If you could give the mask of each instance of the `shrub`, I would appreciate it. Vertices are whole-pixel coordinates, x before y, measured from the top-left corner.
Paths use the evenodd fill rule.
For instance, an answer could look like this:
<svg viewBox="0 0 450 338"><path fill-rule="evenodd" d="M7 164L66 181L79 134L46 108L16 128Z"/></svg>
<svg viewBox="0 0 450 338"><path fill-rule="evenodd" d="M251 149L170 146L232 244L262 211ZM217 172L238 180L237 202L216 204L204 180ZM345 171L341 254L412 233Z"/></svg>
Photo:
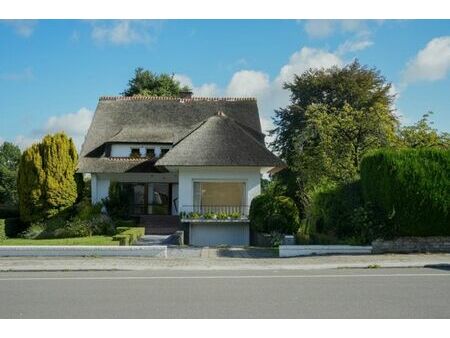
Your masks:
<svg viewBox="0 0 450 338"><path fill-rule="evenodd" d="M66 222L64 226L56 229L53 232L53 238L62 238L83 237L92 236L92 230L87 222L77 218Z"/></svg>
<svg viewBox="0 0 450 338"><path fill-rule="evenodd" d="M19 211L17 207L17 206L4 205L0 205L0 219L12 218L16 218L19 217Z"/></svg>
<svg viewBox="0 0 450 338"><path fill-rule="evenodd" d="M360 183L358 180L350 183L339 184L329 183L325 182L317 186L314 190L309 193L309 202L305 210L305 231L310 234L317 233L326 234L341 238L356 236L359 232L357 223L352 222L354 210L363 206Z"/></svg>
<svg viewBox="0 0 450 338"><path fill-rule="evenodd" d="M116 234L117 235L113 236L113 240L115 240L120 241L119 245L128 245L132 244L140 238L145 235L145 228L143 227L128 227L130 228L122 227L118 227L116 230Z"/></svg>
<svg viewBox="0 0 450 338"><path fill-rule="evenodd" d="M111 182L109 189L109 193L108 198L102 201L105 206L108 213L111 217L123 219L129 217L130 205L130 196L132 196L131 192L128 190L127 186L122 185L118 182Z"/></svg>
<svg viewBox="0 0 450 338"><path fill-rule="evenodd" d="M382 237L411 236L450 236L450 150L426 149L417 150L413 149L404 149L402 150L378 150L364 157L361 166L361 180L364 199L371 204L376 217L383 220Z"/></svg>
<svg viewBox="0 0 450 338"><path fill-rule="evenodd" d="M23 152L19 165L18 176L18 186L20 217L23 221L28 223L53 217L74 204L77 197L77 187L74 176L78 156L73 141L63 133L56 133L58 134L45 136L41 142L34 144Z"/></svg>
<svg viewBox="0 0 450 338"><path fill-rule="evenodd" d="M294 233L298 230L299 224L299 215L297 207L291 198L283 196L274 196L262 194L254 198L251 203L249 215L251 228L259 232L263 232L267 233L271 232L288 233Z"/></svg>
<svg viewBox="0 0 450 338"><path fill-rule="evenodd" d="M6 237L10 238L14 238L16 237L26 229L26 225L20 221L20 218L8 218L6 219L5 220L5 233Z"/></svg>
<svg viewBox="0 0 450 338"><path fill-rule="evenodd" d="M6 240L5 225L5 219L0 219L0 242L4 240L5 238Z"/></svg>
<svg viewBox="0 0 450 338"><path fill-rule="evenodd" d="M45 224L41 222L35 222L37 223L32 223L25 231L20 234L20 237L30 239L40 238L39 237L45 230Z"/></svg>

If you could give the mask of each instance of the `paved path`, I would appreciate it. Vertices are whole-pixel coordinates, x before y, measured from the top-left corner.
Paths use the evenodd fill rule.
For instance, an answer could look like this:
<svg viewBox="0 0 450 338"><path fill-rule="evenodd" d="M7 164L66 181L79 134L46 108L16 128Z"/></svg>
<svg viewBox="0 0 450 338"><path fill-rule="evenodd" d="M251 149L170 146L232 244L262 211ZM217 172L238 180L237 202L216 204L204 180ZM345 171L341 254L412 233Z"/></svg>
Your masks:
<svg viewBox="0 0 450 338"><path fill-rule="evenodd" d="M274 270L234 271L178 271L54 272L0 272L0 318L450 318L450 271L446 269L423 269L391 269L287 271Z"/></svg>
<svg viewBox="0 0 450 338"><path fill-rule="evenodd" d="M292 270L328 269L349 267L354 268L381 267L418 267L442 265L450 265L450 254L418 254L378 255L343 255L279 258L273 257L273 251L265 256L260 253L253 255L248 253L236 252L227 250L216 250L196 248L182 249L172 248L168 253L169 258L165 259L138 257L17 257L0 257L0 271L32 271L51 270L55 271L80 270L186 270L190 271L197 270L263 270L267 269Z"/></svg>

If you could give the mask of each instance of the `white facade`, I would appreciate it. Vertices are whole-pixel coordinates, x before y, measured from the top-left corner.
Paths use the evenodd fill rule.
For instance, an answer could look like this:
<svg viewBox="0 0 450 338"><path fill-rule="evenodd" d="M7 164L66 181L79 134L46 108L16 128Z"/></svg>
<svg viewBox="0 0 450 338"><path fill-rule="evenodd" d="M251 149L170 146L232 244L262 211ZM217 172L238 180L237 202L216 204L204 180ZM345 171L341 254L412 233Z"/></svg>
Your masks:
<svg viewBox="0 0 450 338"><path fill-rule="evenodd" d="M245 185L245 198L244 205L249 206L253 198L260 194L260 183L261 177L260 168L250 167L183 167L179 169L179 202L180 210L185 211L189 211L189 207L194 205L194 182L243 182Z"/></svg>
<svg viewBox="0 0 450 338"><path fill-rule="evenodd" d="M155 157L159 157L161 153L161 149L170 149L170 146L160 145L151 145L145 144L147 145L139 144L112 144L111 147L111 152L110 156L113 157L129 157L132 149L139 149L141 157L145 157L146 155L146 149L153 149L155 152Z"/></svg>

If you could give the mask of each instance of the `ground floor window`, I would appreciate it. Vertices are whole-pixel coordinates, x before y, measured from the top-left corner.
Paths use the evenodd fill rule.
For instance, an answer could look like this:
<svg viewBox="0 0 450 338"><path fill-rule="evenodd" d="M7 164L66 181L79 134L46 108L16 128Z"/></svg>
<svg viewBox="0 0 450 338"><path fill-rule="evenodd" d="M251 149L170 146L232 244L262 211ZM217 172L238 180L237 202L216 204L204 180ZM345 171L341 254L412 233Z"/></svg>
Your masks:
<svg viewBox="0 0 450 338"><path fill-rule="evenodd" d="M171 183L121 183L125 191L129 192L130 196L130 206L132 215L141 215L145 214L156 215L171 215Z"/></svg>
<svg viewBox="0 0 450 338"><path fill-rule="evenodd" d="M194 182L194 211L202 213L210 212L217 213L225 212L226 213L243 212L246 203L245 192L245 182Z"/></svg>

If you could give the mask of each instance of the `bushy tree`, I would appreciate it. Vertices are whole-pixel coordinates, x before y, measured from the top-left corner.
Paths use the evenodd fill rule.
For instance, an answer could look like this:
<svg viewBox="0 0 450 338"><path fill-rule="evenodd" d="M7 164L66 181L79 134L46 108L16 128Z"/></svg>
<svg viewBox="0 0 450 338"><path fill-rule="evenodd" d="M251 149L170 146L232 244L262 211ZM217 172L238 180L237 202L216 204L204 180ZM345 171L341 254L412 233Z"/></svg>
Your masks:
<svg viewBox="0 0 450 338"><path fill-rule="evenodd" d="M313 186L324 179L338 182L352 180L358 175L358 167L362 156L370 149L395 143L398 121L393 111L392 104L394 96L390 94L391 86L377 70L360 65L358 60L344 67L334 67L326 69L311 69L294 77L293 83L285 83L284 88L291 91L291 103L288 107L276 110L274 122L276 126L272 133L275 137L272 146L288 164L289 170L279 175L279 180L284 182L289 196L295 199L300 207L304 208L305 192Z"/></svg>
<svg viewBox="0 0 450 338"><path fill-rule="evenodd" d="M21 154L19 147L9 142L5 142L0 145L0 204L16 205L18 203L17 188L17 176L18 166Z"/></svg>
<svg viewBox="0 0 450 338"><path fill-rule="evenodd" d="M399 140L400 146L412 148L441 148L446 149L450 148L450 134L445 132L439 133L436 129L432 127L433 122L430 120L430 116L434 113L430 111L422 116L420 120L413 125L401 127L399 130Z"/></svg>
<svg viewBox="0 0 450 338"><path fill-rule="evenodd" d="M136 68L134 77L129 82L127 87L122 94L125 96L133 96L137 95L150 96L178 96L181 91L189 91L189 87L181 87L179 81L176 80L173 75L165 74L166 73L158 74L154 73L148 70L144 70L143 68Z"/></svg>
<svg viewBox="0 0 450 338"><path fill-rule="evenodd" d="M23 152L20 162L18 177L19 207L21 219L25 222L30 222L50 218L73 205L77 197L77 185L74 178L78 157L77 152L72 139L67 137L64 133L57 133L57 134L45 136L41 142L34 144Z"/></svg>

